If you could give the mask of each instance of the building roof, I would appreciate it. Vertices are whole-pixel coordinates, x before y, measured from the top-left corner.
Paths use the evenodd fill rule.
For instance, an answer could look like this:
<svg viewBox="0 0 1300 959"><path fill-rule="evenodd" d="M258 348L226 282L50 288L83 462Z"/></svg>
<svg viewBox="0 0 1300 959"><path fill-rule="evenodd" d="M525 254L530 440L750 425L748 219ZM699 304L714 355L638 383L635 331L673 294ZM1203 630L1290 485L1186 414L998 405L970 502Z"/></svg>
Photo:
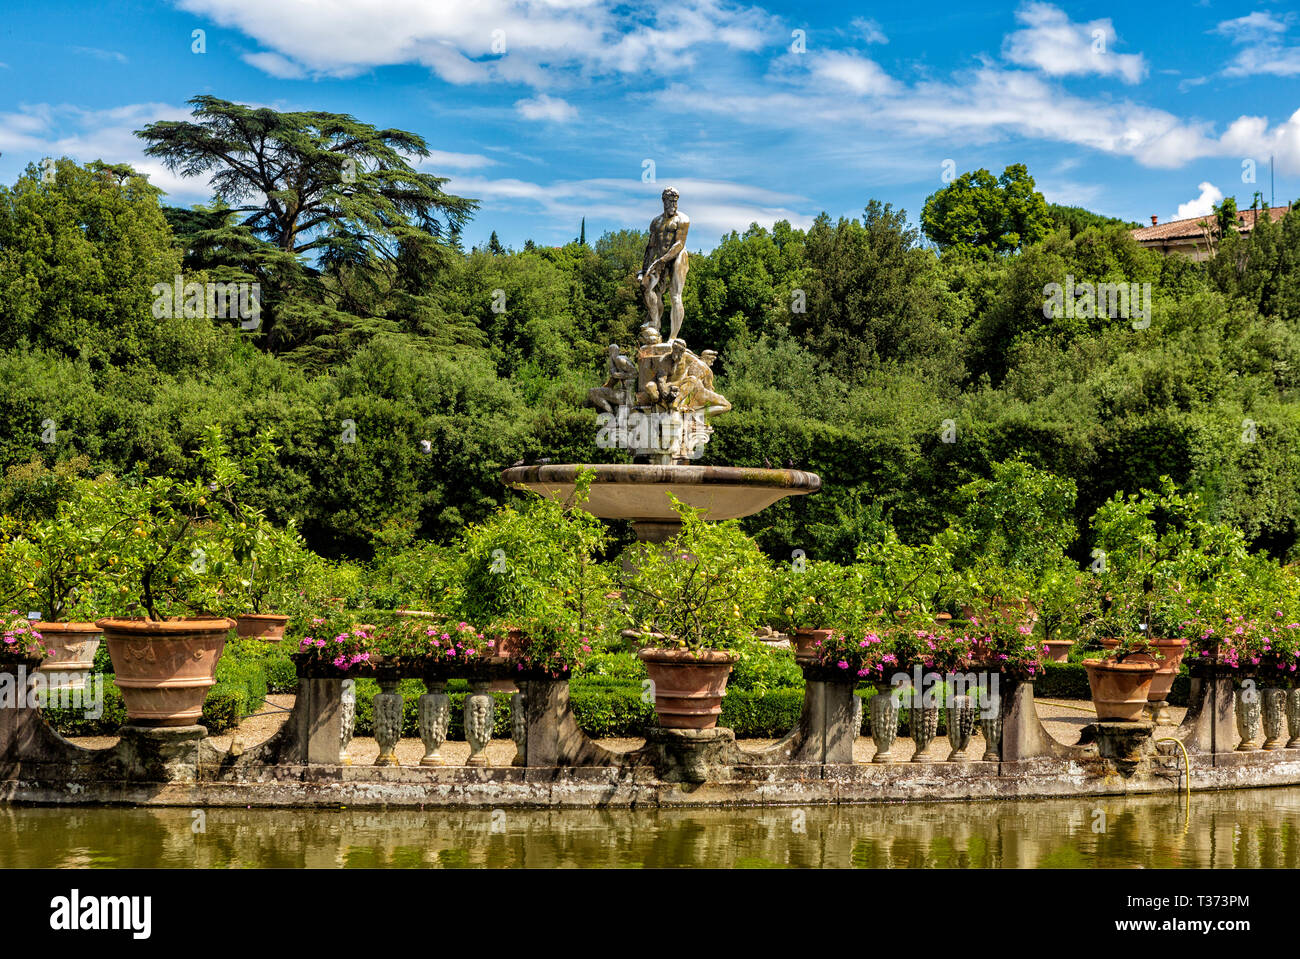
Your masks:
<svg viewBox="0 0 1300 959"><path fill-rule="evenodd" d="M1203 222L1215 223L1213 213L1205 216L1177 220L1149 227L1138 228L1132 231L1133 237L1140 242L1167 241L1182 239L1200 239L1204 236ZM1253 228L1258 210L1252 209L1242 209L1237 212L1238 227L1241 232L1249 232ZM1278 221L1287 213L1289 206L1271 207L1269 213L1272 221Z"/></svg>

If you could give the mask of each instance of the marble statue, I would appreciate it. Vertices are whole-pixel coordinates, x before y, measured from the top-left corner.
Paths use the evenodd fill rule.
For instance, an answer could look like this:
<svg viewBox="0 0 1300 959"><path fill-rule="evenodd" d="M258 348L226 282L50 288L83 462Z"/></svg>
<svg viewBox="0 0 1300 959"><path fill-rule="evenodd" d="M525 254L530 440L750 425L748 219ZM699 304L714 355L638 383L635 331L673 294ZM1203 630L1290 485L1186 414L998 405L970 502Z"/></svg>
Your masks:
<svg viewBox="0 0 1300 959"><path fill-rule="evenodd" d="M617 344L610 344L607 365L607 379L602 385L589 391L588 397L590 404L605 413L614 413L615 408L622 405L627 405L634 394L638 371L637 365L623 353Z"/></svg>
<svg viewBox="0 0 1300 959"><path fill-rule="evenodd" d="M639 276L647 309L647 321L640 330L634 360L613 343L609 348L606 381L588 392L587 403L597 409L597 446L631 450L636 461L665 464L680 463L700 457L713 431L707 419L732 409L730 402L715 389L713 364L719 354L711 349L695 355L680 336L684 311L681 297L689 264L685 241L690 220L677 210L678 193L670 188L663 191L664 214L654 220ZM671 302L670 336L665 342L661 332L663 297L661 286Z"/></svg>
<svg viewBox="0 0 1300 959"><path fill-rule="evenodd" d="M652 220L642 266L637 278L642 287L647 311L647 325L661 333L663 298L659 288L664 287L670 300L670 326L669 343L679 337L684 317L682 295L689 267L689 256L685 245L690 223L688 216L677 209L679 193L669 186L662 193L663 213Z"/></svg>

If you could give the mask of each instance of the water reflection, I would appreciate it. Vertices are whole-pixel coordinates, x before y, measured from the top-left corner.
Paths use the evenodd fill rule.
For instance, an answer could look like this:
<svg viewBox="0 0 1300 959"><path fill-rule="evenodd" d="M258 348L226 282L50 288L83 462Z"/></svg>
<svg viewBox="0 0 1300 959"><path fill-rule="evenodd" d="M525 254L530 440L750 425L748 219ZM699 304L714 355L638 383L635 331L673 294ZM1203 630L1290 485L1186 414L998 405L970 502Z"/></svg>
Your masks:
<svg viewBox="0 0 1300 959"><path fill-rule="evenodd" d="M641 810L291 810L207 809L201 833L190 809L0 807L0 866L7 867L564 867L568 866L869 867L1300 867L1300 789L1290 789L1194 794L1186 823L1182 797L1109 798L1028 802L923 804L788 808Z"/></svg>

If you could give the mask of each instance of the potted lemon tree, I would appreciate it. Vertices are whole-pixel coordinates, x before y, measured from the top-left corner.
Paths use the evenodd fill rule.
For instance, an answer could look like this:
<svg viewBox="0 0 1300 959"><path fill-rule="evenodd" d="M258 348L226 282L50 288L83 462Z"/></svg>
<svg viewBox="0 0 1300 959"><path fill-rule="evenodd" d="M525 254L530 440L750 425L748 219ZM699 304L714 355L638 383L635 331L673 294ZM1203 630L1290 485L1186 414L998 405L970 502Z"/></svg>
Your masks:
<svg viewBox="0 0 1300 959"><path fill-rule="evenodd" d="M768 613L771 623L790 635L796 652L796 661L804 664L814 662L818 647L828 641L836 629L844 629L857 604L850 601L858 592L850 584L857 570L829 561L814 561L798 557L787 566L775 572L771 580Z"/></svg>
<svg viewBox="0 0 1300 959"><path fill-rule="evenodd" d="M116 511L126 522L118 524L107 578L116 613L99 620L125 704L129 723L166 726L194 724L200 718L207 691L215 682L215 670L235 621L209 612L217 606L219 582L209 558L219 554L223 526L231 522L231 514L211 499L235 467L218 432L213 429L198 452L205 476L188 480L166 477L153 477L137 485L115 483Z"/></svg>
<svg viewBox="0 0 1300 959"><path fill-rule="evenodd" d="M0 554L1 578L17 588L5 597L6 605L21 604L24 610L40 612L40 621L34 626L42 635L47 654L41 670L57 675L67 688L83 687L101 642L101 631L93 622L104 604L104 571L117 560L111 545L125 520L112 511L111 478L95 480L74 480L62 485L52 514L9 527Z"/></svg>
<svg viewBox="0 0 1300 959"><path fill-rule="evenodd" d="M580 507L589 490L591 474L580 476L573 498L565 503L530 494L518 508L506 505L482 523L466 528L448 568L438 573L443 598L437 611L453 622L464 621L485 633L493 656L515 662L521 672L566 679L593 641L609 627L612 610L613 575L599 557L609 538L603 522Z"/></svg>
<svg viewBox="0 0 1300 959"><path fill-rule="evenodd" d="M741 654L754 643L754 631L766 607L771 580L771 567L753 540L743 533L735 521L710 523L674 498L674 505L682 518L682 530L665 544L636 543L624 555L623 591L634 627L647 643L639 652L652 682L658 723L665 728L708 729L716 726L729 673Z"/></svg>

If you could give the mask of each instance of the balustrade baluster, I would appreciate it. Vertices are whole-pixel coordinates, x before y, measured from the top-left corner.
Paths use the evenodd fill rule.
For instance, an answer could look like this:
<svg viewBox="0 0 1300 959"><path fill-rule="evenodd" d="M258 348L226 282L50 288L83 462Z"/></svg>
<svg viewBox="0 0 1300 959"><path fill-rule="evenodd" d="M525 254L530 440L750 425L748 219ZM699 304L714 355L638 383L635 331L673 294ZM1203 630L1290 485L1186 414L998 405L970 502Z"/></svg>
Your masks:
<svg viewBox="0 0 1300 959"><path fill-rule="evenodd" d="M873 758L874 763L891 763L895 761L890 752L897 736L899 716L899 702L892 690L887 688L872 696L869 701L872 737L876 747L876 752Z"/></svg>
<svg viewBox="0 0 1300 959"><path fill-rule="evenodd" d="M341 681L340 700L340 746L339 755L340 763L344 765L352 765L352 759L348 752L348 748L353 738L355 730L356 697L355 690L355 679L345 679Z"/></svg>
<svg viewBox="0 0 1300 959"><path fill-rule="evenodd" d="M1256 737L1261 718L1261 699L1259 691L1252 682L1248 686L1235 690L1234 709L1238 732L1241 739L1236 751L1252 751L1261 748Z"/></svg>
<svg viewBox="0 0 1300 959"><path fill-rule="evenodd" d="M472 681L472 692L466 697L464 705L464 722L466 734L471 750L467 765L472 766L490 766L485 750L491 738L494 724L494 700L488 690L488 681Z"/></svg>
<svg viewBox="0 0 1300 959"><path fill-rule="evenodd" d="M1300 687L1295 687L1287 690L1286 697L1286 714L1289 738L1285 748L1300 748Z"/></svg>
<svg viewBox="0 0 1300 959"><path fill-rule="evenodd" d="M427 692L419 698L419 720L421 737L426 753L420 761L420 766L439 766L445 764L445 760L440 751L447 738L450 715L450 700L447 694L445 681L426 680Z"/></svg>
<svg viewBox="0 0 1300 959"><path fill-rule="evenodd" d="M1286 692L1283 688L1265 687L1262 691L1262 715L1265 740L1262 749L1271 750L1282 748L1282 738L1284 727Z"/></svg>
<svg viewBox="0 0 1300 959"><path fill-rule="evenodd" d="M403 705L403 698L397 690L398 680L394 677L378 679L380 692L376 693L373 700L374 734L380 750L374 765L379 766L400 765L394 750L401 737Z"/></svg>
<svg viewBox="0 0 1300 959"><path fill-rule="evenodd" d="M947 735L952 749L947 758L947 762L963 762L968 760L967 750L972 736L976 719L976 712L973 700L968 696L954 696L946 710Z"/></svg>

